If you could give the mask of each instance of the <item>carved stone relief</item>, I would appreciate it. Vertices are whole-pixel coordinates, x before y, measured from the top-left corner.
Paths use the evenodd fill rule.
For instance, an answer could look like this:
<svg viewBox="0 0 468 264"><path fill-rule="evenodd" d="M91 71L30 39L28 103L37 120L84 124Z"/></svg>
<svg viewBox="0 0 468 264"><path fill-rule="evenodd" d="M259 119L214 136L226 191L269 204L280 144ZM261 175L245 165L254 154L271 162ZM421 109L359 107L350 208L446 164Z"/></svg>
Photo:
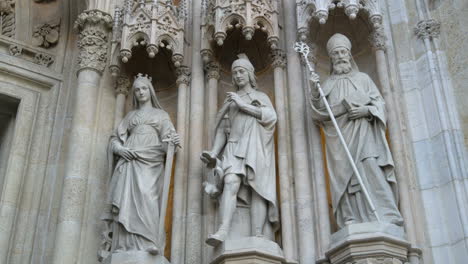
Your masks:
<svg viewBox="0 0 468 264"><path fill-rule="evenodd" d="M297 12L298 30L299 38L304 42L307 38L308 29L310 20L313 19L317 20L321 24L326 24L329 15L329 11L333 10L336 8L343 8L346 15L352 20L356 19L358 13L362 12L366 13L370 21L372 22L373 17L381 17L380 8L377 0L365 0L361 1L357 0L337 0L339 1L331 0L296 0L297 6Z"/></svg>
<svg viewBox="0 0 468 264"><path fill-rule="evenodd" d="M48 66L54 62L54 58L47 54L39 53L35 55L34 60L35 63L40 65L47 66Z"/></svg>
<svg viewBox="0 0 468 264"><path fill-rule="evenodd" d="M99 72L103 71L106 65L107 55L108 37L109 31L112 27L112 17L109 15L98 10L89 10L80 14L75 22L75 28L80 30L78 46L80 50L78 59L78 63L81 69L86 68L94 69Z"/></svg>
<svg viewBox="0 0 468 264"><path fill-rule="evenodd" d="M21 47L17 45L10 45L9 49L10 55L15 56L20 56L22 53L22 47Z"/></svg>
<svg viewBox="0 0 468 264"><path fill-rule="evenodd" d="M434 19L428 19L418 22L414 30L415 34L420 38L422 39L431 37L432 38L436 38L440 35L440 31L441 23L438 21Z"/></svg>
<svg viewBox="0 0 468 264"><path fill-rule="evenodd" d="M272 49L277 48L279 39L278 18L278 12L277 1L267 0L255 0L251 1L241 0L223 0L219 1L209 0L204 0L202 4L206 8L203 14L203 33L207 39L212 39L216 42L218 46L222 46L227 35L227 31L231 30L235 28L241 29L242 33L247 40L251 40L254 34L256 29L266 32L268 36L268 41ZM207 49L207 46L201 49Z"/></svg>
<svg viewBox="0 0 468 264"><path fill-rule="evenodd" d="M1 18L0 27L0 35L3 35L7 37L14 37L15 33L15 1L13 0L1 0L0 3L0 14Z"/></svg>
<svg viewBox="0 0 468 264"><path fill-rule="evenodd" d="M59 38L60 26L60 20L58 20L53 22L41 24L42 25L35 26L33 33L33 45L38 46L45 48L48 48L58 43Z"/></svg>
<svg viewBox="0 0 468 264"><path fill-rule="evenodd" d="M119 63L115 58L119 57L124 64L132 58L132 48L140 46L145 48L150 58L154 58L160 49L166 49L172 52L172 59L174 66L178 67L182 65L183 57L184 25L187 15L187 5L184 0L177 6L170 1L157 1L149 3L145 1L126 0L122 9L116 8L114 19L114 24L115 32L113 42L112 54L113 60L110 67L118 67ZM119 48L116 47L120 44Z"/></svg>

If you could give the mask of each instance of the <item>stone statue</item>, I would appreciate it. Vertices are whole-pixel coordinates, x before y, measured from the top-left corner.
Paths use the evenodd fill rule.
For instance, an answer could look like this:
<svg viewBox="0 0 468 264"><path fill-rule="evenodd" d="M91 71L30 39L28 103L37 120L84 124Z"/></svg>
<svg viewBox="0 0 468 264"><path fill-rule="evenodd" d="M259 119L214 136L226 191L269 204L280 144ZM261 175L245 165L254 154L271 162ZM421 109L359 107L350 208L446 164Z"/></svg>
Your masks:
<svg viewBox="0 0 468 264"><path fill-rule="evenodd" d="M238 92L228 92L226 100L218 113L212 150L202 152L201 159L210 167L214 167L219 184L205 183L205 191L215 196L220 193L220 225L218 231L207 238L206 243L212 246L216 246L225 241L230 231L233 217L238 202L250 204L251 236L263 237L267 224L273 231L277 229L279 222L277 203L274 146L274 131L277 118L276 113L268 96L264 93L258 90L253 66L245 55L241 54L237 60L232 63L232 81Z"/></svg>
<svg viewBox="0 0 468 264"><path fill-rule="evenodd" d="M351 53L351 42L347 37L341 34L335 34L329 40L326 47L332 63L331 76L324 82L323 87L324 94L329 103L360 174L380 217L381 221L400 225L404 223L397 206L398 202L397 182L395 176L393 159L385 136L386 124L385 102L374 83L368 75L359 71ZM323 128L326 140L326 155L329 175L333 209L337 224L341 228L349 224L376 221L376 217L372 212L353 171L333 125L325 108L315 84L319 82L319 77L314 72L310 78L312 84L311 97L312 116Z"/></svg>
<svg viewBox="0 0 468 264"><path fill-rule="evenodd" d="M128 113L111 136L108 151L110 157L113 174L110 180L107 201L108 208L103 217L108 227L104 234L105 240L99 253L101 261L111 254L122 252L141 252L155 256L163 253L165 240L164 234L157 234L160 221L165 219L160 219L163 188L165 155L168 147L168 138L177 146L181 142L168 115L161 107L158 101L150 78L139 73L132 86L133 104L134 109Z"/></svg>

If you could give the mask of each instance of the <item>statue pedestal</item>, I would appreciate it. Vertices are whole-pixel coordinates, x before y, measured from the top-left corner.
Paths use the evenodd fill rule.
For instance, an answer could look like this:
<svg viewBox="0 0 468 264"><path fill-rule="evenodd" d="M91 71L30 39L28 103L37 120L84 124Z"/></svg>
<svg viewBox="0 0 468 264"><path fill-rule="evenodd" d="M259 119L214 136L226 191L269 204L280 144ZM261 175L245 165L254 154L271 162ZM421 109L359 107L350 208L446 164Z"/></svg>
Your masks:
<svg viewBox="0 0 468 264"><path fill-rule="evenodd" d="M214 258L209 264L249 264L253 263L258 264L279 264L284 263L283 253L280 247L273 241L258 237L245 237L243 238L227 240L216 248L215 247Z"/></svg>
<svg viewBox="0 0 468 264"><path fill-rule="evenodd" d="M145 251L126 251L128 252L113 253L110 257L106 258L103 264L171 264L165 257L160 255L154 256Z"/></svg>
<svg viewBox="0 0 468 264"><path fill-rule="evenodd" d="M351 224L333 234L331 238L331 244L326 254L331 264L401 264L408 262L408 253L410 249L410 243L406 241L403 228L392 224L386 223L371 222L369 223Z"/></svg>

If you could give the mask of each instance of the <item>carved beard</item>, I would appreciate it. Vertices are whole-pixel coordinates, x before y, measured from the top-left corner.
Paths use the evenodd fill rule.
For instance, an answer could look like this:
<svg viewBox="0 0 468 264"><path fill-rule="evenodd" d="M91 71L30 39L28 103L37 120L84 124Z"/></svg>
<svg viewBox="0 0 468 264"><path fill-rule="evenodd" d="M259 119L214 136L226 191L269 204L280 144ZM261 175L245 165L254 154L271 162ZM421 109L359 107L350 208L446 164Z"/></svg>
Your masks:
<svg viewBox="0 0 468 264"><path fill-rule="evenodd" d="M333 64L333 73L338 75L342 74L346 74L350 72L352 69L352 67L349 61L350 60L339 60Z"/></svg>

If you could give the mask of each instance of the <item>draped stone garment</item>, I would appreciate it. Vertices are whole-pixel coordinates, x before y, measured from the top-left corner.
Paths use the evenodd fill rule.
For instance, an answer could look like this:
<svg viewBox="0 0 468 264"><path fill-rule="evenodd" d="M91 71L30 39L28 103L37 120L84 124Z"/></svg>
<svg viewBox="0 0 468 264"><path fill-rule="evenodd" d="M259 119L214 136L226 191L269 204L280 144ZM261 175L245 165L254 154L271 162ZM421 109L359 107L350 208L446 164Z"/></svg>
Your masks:
<svg viewBox="0 0 468 264"><path fill-rule="evenodd" d="M396 180L394 172L394 165L385 134L386 126L386 119L384 101L375 85L368 75L361 72L353 71L349 74L333 75L323 84L324 93L330 105L353 158L380 216L387 222L402 219L397 207L398 197L396 187ZM312 117L321 123L326 137L326 153L333 207L338 226L342 227L346 221L366 222L375 220L355 175L334 127L323 104L321 98L312 98ZM348 105L369 107L371 117L349 120L346 104L343 100L347 101Z"/></svg>
<svg viewBox="0 0 468 264"><path fill-rule="evenodd" d="M224 122L221 126L225 131L227 135L227 142L224 148L221 161L221 167L223 171L220 182L223 182L223 177L228 174L236 174L242 177L243 186L249 186L268 202L268 219L274 230L277 230L279 222L279 215L277 206L276 185L275 159L274 146L274 131L277 118L276 113L268 96L265 93L255 90L249 93L241 95L241 99L250 104L258 107L261 111L261 118L256 118L240 110L237 104L227 101L224 104L221 109L228 107L227 113L221 122ZM238 197L242 200L247 201L248 199L244 187L239 190Z"/></svg>
<svg viewBox="0 0 468 264"><path fill-rule="evenodd" d="M159 242L165 240L157 237L161 202L162 189L164 178L164 158L167 146L162 140L175 130L167 113L160 109L153 108L148 111L140 111L136 110L129 112L111 137L109 147L111 155L120 145L135 151L138 158L128 161L114 154L118 159L109 185L108 204L113 210L104 215L104 219L113 221L112 233L113 231L112 247L114 251L145 250L150 247L155 246L160 247Z"/></svg>

